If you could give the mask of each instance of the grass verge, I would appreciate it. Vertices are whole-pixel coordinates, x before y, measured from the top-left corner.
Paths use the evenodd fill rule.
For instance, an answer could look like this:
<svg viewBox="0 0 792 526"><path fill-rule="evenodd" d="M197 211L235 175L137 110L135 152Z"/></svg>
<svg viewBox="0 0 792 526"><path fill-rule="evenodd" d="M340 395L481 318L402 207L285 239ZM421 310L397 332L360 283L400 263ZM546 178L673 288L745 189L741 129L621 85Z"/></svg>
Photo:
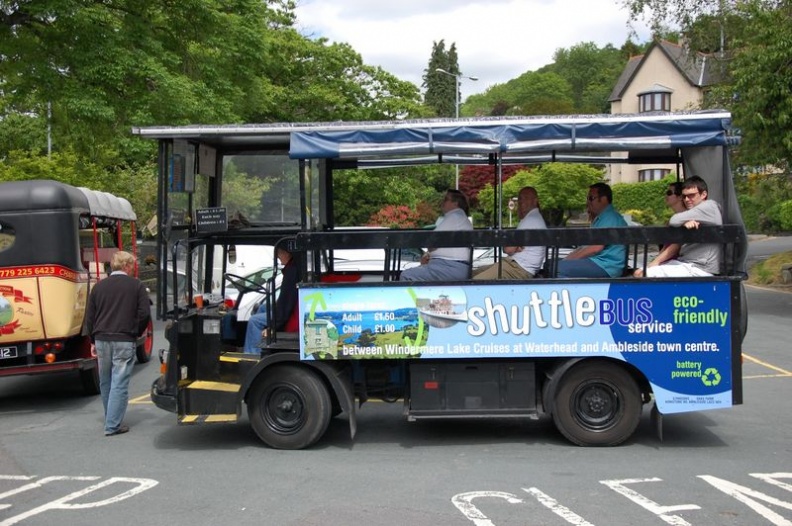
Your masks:
<svg viewBox="0 0 792 526"><path fill-rule="evenodd" d="M792 251L789 251L776 254L763 261L758 262L750 268L749 273L748 283L758 285L792 286L792 284L785 284L782 279L781 268L785 265L792 264Z"/></svg>

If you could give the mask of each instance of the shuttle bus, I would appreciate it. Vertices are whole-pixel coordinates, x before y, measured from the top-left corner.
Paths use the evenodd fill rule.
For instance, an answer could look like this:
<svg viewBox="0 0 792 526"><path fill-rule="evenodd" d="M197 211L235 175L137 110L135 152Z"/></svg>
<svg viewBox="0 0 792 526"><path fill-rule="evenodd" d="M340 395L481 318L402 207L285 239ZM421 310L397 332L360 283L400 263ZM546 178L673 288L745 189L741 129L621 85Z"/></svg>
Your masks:
<svg viewBox="0 0 792 526"><path fill-rule="evenodd" d="M742 403L741 345L747 318L742 284L747 240L729 168L729 147L737 142L726 111L621 115L479 118L386 122L299 123L234 126L151 127L134 130L136 134L159 141L159 217L165 228L158 245L163 261L184 252L206 263L197 293L211 292L209 266L232 246L254 244L290 247L300 260L299 305L293 314L295 330L268 334L259 356L241 353L246 322L236 319L235 306L203 293L201 301L158 315L168 319L168 348L160 351L162 375L151 386L156 406L176 414L179 425L237 422L245 408L254 431L267 446L284 449L305 449L321 439L331 419L341 414L355 437L358 406L371 398L402 404L407 420L466 418L551 418L559 432L575 445L612 447L630 439L642 417L651 418L660 432L663 417L685 412L725 409ZM404 172L435 163L489 166L498 216L511 196L503 195L501 175L504 165L536 165L555 162L584 163L603 168L625 163L676 168L679 179L698 174L709 184L709 198L720 203L725 224L696 229L635 226L619 228L553 227L546 230L516 230L495 222L462 232L420 230L336 228L333 185L354 170L400 167ZM545 246L549 261L566 246L622 244L628 248L625 267L645 268L657 243L717 243L722 249L723 267L717 275L694 278L635 278L628 272L617 278L558 279L553 264L533 280L399 282L402 252L422 247L464 247ZM334 268L334 250L377 249L384 252L381 268L355 271ZM230 276L236 290L261 292L272 320L275 278L265 287Z"/></svg>

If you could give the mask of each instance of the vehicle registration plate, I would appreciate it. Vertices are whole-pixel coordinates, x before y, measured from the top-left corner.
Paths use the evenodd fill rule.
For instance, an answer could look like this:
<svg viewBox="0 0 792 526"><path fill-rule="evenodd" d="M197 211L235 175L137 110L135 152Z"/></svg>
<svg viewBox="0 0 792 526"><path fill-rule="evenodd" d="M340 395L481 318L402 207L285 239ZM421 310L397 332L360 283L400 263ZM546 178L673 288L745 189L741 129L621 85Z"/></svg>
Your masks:
<svg viewBox="0 0 792 526"><path fill-rule="evenodd" d="M0 347L0 359L11 358L15 358L18 356L17 351L17 347L13 346L8 347Z"/></svg>

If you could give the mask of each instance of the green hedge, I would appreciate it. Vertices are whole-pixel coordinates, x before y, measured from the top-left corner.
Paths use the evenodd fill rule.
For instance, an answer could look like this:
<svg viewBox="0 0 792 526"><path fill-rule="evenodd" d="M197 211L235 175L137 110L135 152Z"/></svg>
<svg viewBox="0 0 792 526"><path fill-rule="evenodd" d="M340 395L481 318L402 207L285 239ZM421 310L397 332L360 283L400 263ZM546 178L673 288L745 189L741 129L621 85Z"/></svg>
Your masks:
<svg viewBox="0 0 792 526"><path fill-rule="evenodd" d="M676 181L676 174L671 174L662 180L637 183L620 183L612 185L613 193L613 206L622 213L631 214L633 220L644 225L664 225L672 214L670 209L665 204L665 195L668 185Z"/></svg>

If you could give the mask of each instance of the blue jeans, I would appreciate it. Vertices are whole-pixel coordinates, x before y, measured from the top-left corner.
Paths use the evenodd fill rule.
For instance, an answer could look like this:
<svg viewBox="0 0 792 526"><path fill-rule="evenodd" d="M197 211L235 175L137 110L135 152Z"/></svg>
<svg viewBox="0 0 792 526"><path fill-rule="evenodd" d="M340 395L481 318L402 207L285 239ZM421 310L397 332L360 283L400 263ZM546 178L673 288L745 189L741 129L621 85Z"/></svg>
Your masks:
<svg viewBox="0 0 792 526"><path fill-rule="evenodd" d="M557 277L562 278L590 277L595 278L606 278L610 277L606 271L588 258L576 259L571 260L565 259L558 262L558 270Z"/></svg>
<svg viewBox="0 0 792 526"><path fill-rule="evenodd" d="M101 395L105 414L105 434L109 434L118 430L124 418L128 403L128 387L133 368L135 356L135 342L115 341L114 342L97 340L95 343L98 362Z"/></svg>
<svg viewBox="0 0 792 526"><path fill-rule="evenodd" d="M447 280L451 281L466 280L470 278L470 266L468 262L456 260L449 260L438 258L431 258L427 264L414 267L404 270L401 274L400 281L438 281Z"/></svg>
<svg viewBox="0 0 792 526"><path fill-rule="evenodd" d="M260 354L261 350L258 346L262 339L261 333L267 326L267 319L266 308L262 304L261 311L251 316L248 322L245 339L244 348L244 353L256 354Z"/></svg>

